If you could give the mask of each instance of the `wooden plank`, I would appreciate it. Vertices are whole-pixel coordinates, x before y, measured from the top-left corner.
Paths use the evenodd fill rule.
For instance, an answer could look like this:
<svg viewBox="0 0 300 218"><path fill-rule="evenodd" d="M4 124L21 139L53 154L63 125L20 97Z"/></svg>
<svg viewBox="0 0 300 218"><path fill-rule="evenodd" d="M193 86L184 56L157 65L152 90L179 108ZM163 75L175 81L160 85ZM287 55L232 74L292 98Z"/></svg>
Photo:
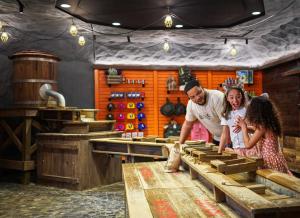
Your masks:
<svg viewBox="0 0 300 218"><path fill-rule="evenodd" d="M129 144L136 145L155 146L160 147L164 146L170 143L156 143L153 141L154 142L140 141L134 141L126 140L119 138L121 139L109 138L102 138L98 139L94 139L88 140L93 143L102 142L106 142L118 144ZM172 143L171 145L173 145Z"/></svg>
<svg viewBox="0 0 300 218"><path fill-rule="evenodd" d="M266 186L261 184L255 184L253 185L247 185L246 187L252 191L253 191L258 194L265 194Z"/></svg>
<svg viewBox="0 0 300 218"><path fill-rule="evenodd" d="M132 218L152 218L151 211L146 198L141 184L138 176L138 172L136 168L135 169L134 164L122 164L123 178L125 186L126 197L128 209L129 217Z"/></svg>
<svg viewBox="0 0 300 218"><path fill-rule="evenodd" d="M0 112L0 117L36 117L38 113L38 110L36 109L20 109L10 108L8 109L1 109Z"/></svg>
<svg viewBox="0 0 300 218"><path fill-rule="evenodd" d="M280 173L280 172L268 169L260 169L262 170L257 170L256 173L260 176L261 176L281 185L297 192L300 193L300 179L292 176L287 175L289 174Z"/></svg>
<svg viewBox="0 0 300 218"><path fill-rule="evenodd" d="M78 184L79 182L79 178L66 177L62 176L55 175L43 174L39 176L43 179L54 181L66 183L73 184Z"/></svg>
<svg viewBox="0 0 300 218"><path fill-rule="evenodd" d="M162 217L217 217L215 218L224 217L230 217L225 211L214 202L207 197L199 188L195 187L191 187L187 188L161 189L149 189L145 190L145 195L149 203L153 217L155 218Z"/></svg>
<svg viewBox="0 0 300 218"><path fill-rule="evenodd" d="M34 170L35 168L35 162L33 161L22 161L14 160L0 159L0 168L11 169L17 170L26 171Z"/></svg>
<svg viewBox="0 0 300 218"><path fill-rule="evenodd" d="M165 162L154 162L150 164L148 163L135 163L135 166L138 171L140 180L142 185L144 189L161 188L172 188L189 187L193 187L194 185L193 181L191 180L190 179L188 174L176 173L166 173L164 172L164 168Z"/></svg>
<svg viewBox="0 0 300 218"><path fill-rule="evenodd" d="M96 149L92 150L93 153L98 154L96 153L101 154L105 154L120 155L128 156L139 157L145 157L156 158L161 159L161 158L165 159L165 157L164 156L150 155L137 154L129 153L118 152L106 151L94 150Z"/></svg>
<svg viewBox="0 0 300 218"><path fill-rule="evenodd" d="M245 162L247 163L242 163L227 165L224 167L223 168L221 172L225 174L232 174L244 172L256 171L257 169L257 163L255 162Z"/></svg>
<svg viewBox="0 0 300 218"><path fill-rule="evenodd" d="M66 150L70 150L78 152L78 147L77 145L69 144L53 144L45 142L43 142L37 141L39 147L40 145L41 149L57 149Z"/></svg>

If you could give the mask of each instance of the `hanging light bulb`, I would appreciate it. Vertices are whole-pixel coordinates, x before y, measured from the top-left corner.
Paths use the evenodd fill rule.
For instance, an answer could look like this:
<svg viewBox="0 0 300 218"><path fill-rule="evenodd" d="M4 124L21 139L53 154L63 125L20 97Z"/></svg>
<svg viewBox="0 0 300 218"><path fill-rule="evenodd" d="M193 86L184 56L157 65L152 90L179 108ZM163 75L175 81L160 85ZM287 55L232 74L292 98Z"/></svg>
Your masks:
<svg viewBox="0 0 300 218"><path fill-rule="evenodd" d="M166 53L167 52L170 50L170 46L168 41L166 39L163 45L163 49Z"/></svg>
<svg viewBox="0 0 300 218"><path fill-rule="evenodd" d="M167 14L169 15L166 15L164 22L166 28L171 28L173 23L171 15Z"/></svg>
<svg viewBox="0 0 300 218"><path fill-rule="evenodd" d="M1 41L4 43L8 41L9 37L7 32L2 32L1 37Z"/></svg>
<svg viewBox="0 0 300 218"><path fill-rule="evenodd" d="M70 30L69 31L72 36L76 36L78 32L76 25L74 23L70 26Z"/></svg>
<svg viewBox="0 0 300 218"><path fill-rule="evenodd" d="M78 40L78 42L80 46L84 46L86 41L85 40L84 36L80 36Z"/></svg>
<svg viewBox="0 0 300 218"><path fill-rule="evenodd" d="M236 56L237 54L237 50L233 44L232 47L230 51L231 56Z"/></svg>

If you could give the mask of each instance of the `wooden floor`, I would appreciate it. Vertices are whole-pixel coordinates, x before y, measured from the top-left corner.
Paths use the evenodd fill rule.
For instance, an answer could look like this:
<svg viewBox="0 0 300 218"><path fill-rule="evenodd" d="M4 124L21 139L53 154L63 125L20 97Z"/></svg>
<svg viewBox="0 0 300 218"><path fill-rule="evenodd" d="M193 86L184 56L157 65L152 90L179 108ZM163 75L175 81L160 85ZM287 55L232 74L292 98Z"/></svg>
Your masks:
<svg viewBox="0 0 300 218"><path fill-rule="evenodd" d="M154 162L150 163L141 163L123 164L123 175L125 186L127 202L128 213L131 218L166 217L170 218L175 217L239 217L236 213L229 208L223 203L216 203L213 199L212 195L199 181L191 180L189 173L185 172L173 173L164 173L164 168L165 162Z"/></svg>

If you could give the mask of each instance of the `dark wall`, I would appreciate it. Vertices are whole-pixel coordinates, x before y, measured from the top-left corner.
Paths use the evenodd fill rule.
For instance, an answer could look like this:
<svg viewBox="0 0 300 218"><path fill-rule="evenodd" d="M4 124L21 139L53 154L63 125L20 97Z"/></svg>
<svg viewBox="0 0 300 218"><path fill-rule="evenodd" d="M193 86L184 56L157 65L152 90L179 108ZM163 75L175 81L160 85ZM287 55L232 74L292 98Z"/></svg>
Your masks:
<svg viewBox="0 0 300 218"><path fill-rule="evenodd" d="M269 93L270 97L274 102L279 110L281 114L284 135L295 136L300 136L300 74L292 75L288 76L284 76L283 73L289 70L295 68L299 64L300 66L300 59L275 66L264 70L263 79L263 91Z"/></svg>

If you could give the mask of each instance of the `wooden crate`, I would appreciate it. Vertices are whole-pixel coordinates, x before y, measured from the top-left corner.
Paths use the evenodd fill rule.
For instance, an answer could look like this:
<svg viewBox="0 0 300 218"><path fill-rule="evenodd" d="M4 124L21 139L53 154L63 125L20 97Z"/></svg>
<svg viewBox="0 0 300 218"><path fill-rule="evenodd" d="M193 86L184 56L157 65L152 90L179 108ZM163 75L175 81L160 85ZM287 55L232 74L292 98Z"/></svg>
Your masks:
<svg viewBox="0 0 300 218"><path fill-rule="evenodd" d="M110 184L114 182L121 181L121 164L122 160L119 158L112 158L105 156L93 155L91 146L88 141L89 139L105 137L120 137L121 133L119 132L96 132L98 133L80 134L46 133L42 134L38 134L37 138L38 150L37 171L38 183L72 189L81 190L94 187L100 185Z"/></svg>

